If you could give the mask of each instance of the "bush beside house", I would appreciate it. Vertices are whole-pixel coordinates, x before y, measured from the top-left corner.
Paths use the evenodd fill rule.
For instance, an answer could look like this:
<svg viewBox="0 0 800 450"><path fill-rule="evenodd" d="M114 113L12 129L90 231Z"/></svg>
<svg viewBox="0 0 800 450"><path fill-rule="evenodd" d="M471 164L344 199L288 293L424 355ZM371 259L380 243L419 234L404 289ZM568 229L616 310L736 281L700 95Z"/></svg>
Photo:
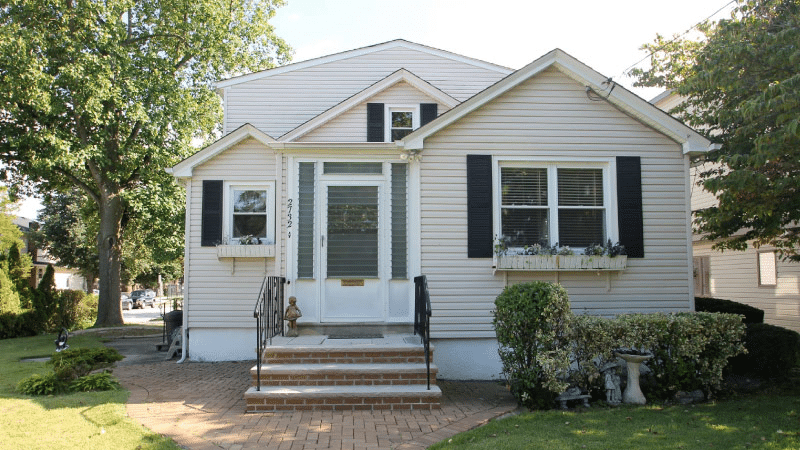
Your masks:
<svg viewBox="0 0 800 450"><path fill-rule="evenodd" d="M501 359L513 393L521 404L530 407L549 407L557 394L570 385L579 387L583 391L598 395L604 391L604 378L600 372L618 360L613 353L622 348L652 354L653 358L647 363L651 373L642 383L647 395L660 399L670 398L675 392L702 389L711 394L720 387L728 360L744 351L745 326L739 315L722 313L628 314L611 319L587 315L575 317L569 308L568 298L562 287L544 281L510 286L497 298L494 324L497 332Z"/></svg>

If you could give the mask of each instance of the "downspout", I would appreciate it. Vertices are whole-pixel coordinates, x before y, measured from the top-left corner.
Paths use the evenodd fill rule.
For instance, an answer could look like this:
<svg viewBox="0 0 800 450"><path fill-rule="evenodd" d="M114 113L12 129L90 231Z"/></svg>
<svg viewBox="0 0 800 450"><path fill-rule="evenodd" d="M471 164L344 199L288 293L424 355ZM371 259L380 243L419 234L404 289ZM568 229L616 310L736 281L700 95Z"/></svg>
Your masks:
<svg viewBox="0 0 800 450"><path fill-rule="evenodd" d="M176 364L181 364L187 359L188 353L188 330L187 326L188 322L188 304L187 300L189 296L190 276L190 250L189 235L190 219L192 187L192 178L186 179L186 205L185 218L184 259L184 292L182 322L182 336L181 341L182 345L181 352L181 357Z"/></svg>

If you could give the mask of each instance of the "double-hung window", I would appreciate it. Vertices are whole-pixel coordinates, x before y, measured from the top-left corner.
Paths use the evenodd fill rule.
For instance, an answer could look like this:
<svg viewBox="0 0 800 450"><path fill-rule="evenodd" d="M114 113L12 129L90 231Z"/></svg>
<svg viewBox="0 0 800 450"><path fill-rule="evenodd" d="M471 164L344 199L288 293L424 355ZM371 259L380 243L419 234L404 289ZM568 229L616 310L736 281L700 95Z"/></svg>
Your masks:
<svg viewBox="0 0 800 450"><path fill-rule="evenodd" d="M229 186L229 212L227 229L232 242L270 244L274 243L274 218L273 185L260 185L240 186Z"/></svg>
<svg viewBox="0 0 800 450"><path fill-rule="evenodd" d="M593 244L603 245L609 238L616 240L609 229L609 211L608 164L591 165L552 163L533 164L509 163L500 165L500 230L512 248L520 248L537 244L545 246L557 245L580 249Z"/></svg>
<svg viewBox="0 0 800 450"><path fill-rule="evenodd" d="M392 142L402 139L420 126L420 121L419 106L386 106L387 110L385 115L386 119L385 129L387 142Z"/></svg>

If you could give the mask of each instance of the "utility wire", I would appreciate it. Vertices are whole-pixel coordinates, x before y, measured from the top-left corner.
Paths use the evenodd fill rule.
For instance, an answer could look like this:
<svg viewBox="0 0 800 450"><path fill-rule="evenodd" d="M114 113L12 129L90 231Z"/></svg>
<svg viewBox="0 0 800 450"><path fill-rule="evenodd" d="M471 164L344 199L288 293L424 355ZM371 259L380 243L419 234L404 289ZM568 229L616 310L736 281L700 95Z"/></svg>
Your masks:
<svg viewBox="0 0 800 450"><path fill-rule="evenodd" d="M716 11L704 19L694 25L679 35L674 37L664 45L670 44L681 38L685 36L690 32L695 29L701 24L707 21L734 3L737 3L738 0L731 0ZM643 62L644 61L652 56L656 51L661 50L662 46L652 51L644 57L625 69L619 74L622 76L626 76L627 72Z"/></svg>

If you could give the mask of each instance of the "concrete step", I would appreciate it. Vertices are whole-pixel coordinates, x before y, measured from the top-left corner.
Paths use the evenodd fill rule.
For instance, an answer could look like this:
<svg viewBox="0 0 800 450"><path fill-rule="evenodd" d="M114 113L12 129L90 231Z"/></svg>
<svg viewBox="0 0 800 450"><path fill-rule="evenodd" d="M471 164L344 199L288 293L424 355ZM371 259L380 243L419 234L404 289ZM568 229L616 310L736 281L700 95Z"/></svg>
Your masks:
<svg viewBox="0 0 800 450"><path fill-rule="evenodd" d="M441 390L433 384L428 391L424 385L392 386L299 386L295 387L263 386L259 392L254 386L247 390L245 397L248 412L263 412L309 410L429 410L440 408Z"/></svg>
<svg viewBox="0 0 800 450"><path fill-rule="evenodd" d="M393 336L382 339L348 339L344 340L330 339L324 336L304 336L296 338L273 338L273 344L265 349L262 356L262 364L356 364L419 363L425 363L424 348L420 343L418 337ZM433 345L430 349L431 361L433 360Z"/></svg>
<svg viewBox="0 0 800 450"><path fill-rule="evenodd" d="M267 364L261 366L261 386L333 386L362 385L366 386L379 385L398 385L427 384L427 370L424 363L363 364L350 364L333 363L329 364ZM431 384L436 384L436 377L438 370L435 365L431 365ZM257 369L254 365L250 372L254 385L258 377Z"/></svg>

